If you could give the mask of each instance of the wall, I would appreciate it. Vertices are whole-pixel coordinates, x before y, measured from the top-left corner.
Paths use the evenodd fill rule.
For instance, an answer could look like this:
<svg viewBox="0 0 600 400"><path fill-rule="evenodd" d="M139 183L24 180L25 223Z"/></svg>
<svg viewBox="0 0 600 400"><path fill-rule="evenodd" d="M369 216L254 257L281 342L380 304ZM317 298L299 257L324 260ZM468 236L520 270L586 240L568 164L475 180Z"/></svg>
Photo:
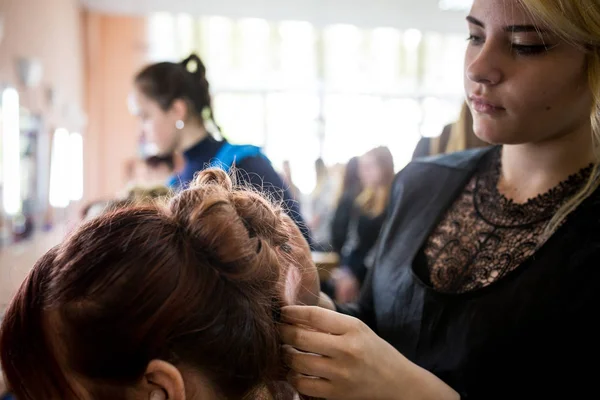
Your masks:
<svg viewBox="0 0 600 400"><path fill-rule="evenodd" d="M84 77L83 62L83 48L81 32L80 7L78 0L44 0L41 4L40 0L0 0L0 11L4 20L4 36L0 44L0 85L10 84L19 90L22 104L33 112L43 113L47 126L63 126L71 130L82 130L80 112L83 107ZM16 65L19 57L37 58L43 66L44 73L40 87L28 90L19 84ZM49 87L56 89L54 106L47 101L46 91Z"/></svg>
<svg viewBox="0 0 600 400"><path fill-rule="evenodd" d="M0 0L0 14L4 21L4 34L0 46L0 86L11 85L19 90L23 106L43 116L46 129L50 131L59 126L84 133L85 201L98 198L112 197L125 183L125 164L136 152L137 122L129 114L126 101L131 85L132 76L145 62L145 18L110 16L83 10L78 0ZM0 310L10 299L37 259L51 247L58 243L73 225L60 225L51 232L38 232L32 240L0 249ZM44 66L44 75L40 87L33 89L24 88L19 82L16 66L18 57L30 57L38 59ZM48 101L47 88L56 89L54 105ZM63 212L56 213L64 218L67 214ZM77 206L70 211L75 213Z"/></svg>
<svg viewBox="0 0 600 400"><path fill-rule="evenodd" d="M46 134L55 128L61 126L71 130L81 130L84 126L82 115L84 95L84 81L82 27L80 15L80 5L78 0L0 0L0 10L4 23L4 34L0 44L0 86L11 85L19 91L22 105L34 113L43 115ZM35 261L46 251L60 240L65 231L63 227L57 227L53 232L37 234L35 240L0 250L0 307L8 302ZM19 81L16 65L20 57L35 58L41 62L44 72L40 86L32 89L23 87ZM47 91L50 87L56 90L53 102L48 102Z"/></svg>
<svg viewBox="0 0 600 400"><path fill-rule="evenodd" d="M0 86L9 84L18 88L22 105L34 112L43 114L46 128L64 127L71 131L81 131L85 137L85 200L114 196L125 183L124 173L126 160L134 155L137 130L136 121L129 114L127 107L127 96L131 87L131 80L136 71L143 66L146 55L146 23L144 17L127 17L106 15L82 10L78 0L0 0L0 12L4 20L4 36L0 44ZM28 89L19 84L16 65L19 57L28 57L37 59L43 64L44 74L41 85L34 89ZM47 91L50 87L55 89L54 106L48 100Z"/></svg>
<svg viewBox="0 0 600 400"><path fill-rule="evenodd" d="M83 18L85 22L85 33L86 53L85 64L87 73L86 82L86 107L88 115L87 140L85 145L86 163L86 199L90 200L114 196L126 184L125 173L125 165L128 160L135 156L138 133L138 124L127 108L127 98L131 90L134 75L144 65L146 58L146 20L142 17L128 17L107 15L85 11Z"/></svg>

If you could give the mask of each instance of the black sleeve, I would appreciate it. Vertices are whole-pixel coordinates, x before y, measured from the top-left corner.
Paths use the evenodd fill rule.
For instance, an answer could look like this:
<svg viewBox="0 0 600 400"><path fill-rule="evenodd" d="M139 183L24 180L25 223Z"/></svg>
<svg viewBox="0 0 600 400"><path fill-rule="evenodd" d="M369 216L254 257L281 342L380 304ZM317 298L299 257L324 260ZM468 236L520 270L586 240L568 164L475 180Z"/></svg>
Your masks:
<svg viewBox="0 0 600 400"><path fill-rule="evenodd" d="M309 229L302 216L299 203L294 199L290 189L284 182L280 175L274 169L269 161L260 155L243 159L236 166L236 178L241 182L250 184L255 188L271 197L276 201L282 201L287 213L299 227L303 235L308 242L312 250L315 250Z"/></svg>

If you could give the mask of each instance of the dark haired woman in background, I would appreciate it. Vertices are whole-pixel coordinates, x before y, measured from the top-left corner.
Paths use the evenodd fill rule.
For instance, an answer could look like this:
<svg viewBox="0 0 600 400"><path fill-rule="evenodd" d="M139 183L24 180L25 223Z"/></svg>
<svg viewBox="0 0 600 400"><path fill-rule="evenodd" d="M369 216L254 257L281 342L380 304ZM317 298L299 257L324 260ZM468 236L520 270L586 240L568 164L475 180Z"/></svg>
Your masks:
<svg viewBox="0 0 600 400"><path fill-rule="evenodd" d="M51 250L39 260L17 293L3 320L0 341L0 357L7 383L19 400L74 399L189 400L249 399L292 400L295 395L289 386L277 382L283 375L283 359L277 327L277 317L282 306L294 303L315 304L318 298L318 282L309 249L298 228L279 206L275 206L255 192L237 189L223 170L213 169L202 172L193 183L166 204L154 203L115 209L85 224L60 245Z"/></svg>
<svg viewBox="0 0 600 400"><path fill-rule="evenodd" d="M233 145L224 140L217 140L207 131L206 122L212 122L215 126L209 84L206 77L206 68L198 56L193 54L180 63L163 62L146 67L135 78L134 100L137 109L136 113L142 122L142 132L146 139L156 145L161 155L170 154L177 152L183 153L185 164L183 171L175 176L169 183L174 188L184 188L192 181L195 174L208 166L217 166L227 171L235 164L237 182L249 184L273 197L284 202L290 216L297 223L306 239L311 243L309 232L302 218L298 204L278 173L274 169L268 159L257 146L245 145Z"/></svg>

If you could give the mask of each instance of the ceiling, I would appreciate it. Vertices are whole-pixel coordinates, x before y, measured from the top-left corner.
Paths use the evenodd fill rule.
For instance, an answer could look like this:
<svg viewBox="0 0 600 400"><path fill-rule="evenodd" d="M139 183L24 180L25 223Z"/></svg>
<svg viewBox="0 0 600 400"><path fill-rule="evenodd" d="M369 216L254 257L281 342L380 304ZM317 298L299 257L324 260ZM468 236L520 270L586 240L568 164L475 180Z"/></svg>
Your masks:
<svg viewBox="0 0 600 400"><path fill-rule="evenodd" d="M337 23L347 23L365 27L385 26L403 29L413 28L429 31L464 33L466 26L464 22L465 11L443 11L438 8L438 0L81 0L86 7L92 10L106 13L144 15L153 12L183 12L198 15L217 15L233 17L253 17L271 20L299 20L308 21L319 26Z"/></svg>

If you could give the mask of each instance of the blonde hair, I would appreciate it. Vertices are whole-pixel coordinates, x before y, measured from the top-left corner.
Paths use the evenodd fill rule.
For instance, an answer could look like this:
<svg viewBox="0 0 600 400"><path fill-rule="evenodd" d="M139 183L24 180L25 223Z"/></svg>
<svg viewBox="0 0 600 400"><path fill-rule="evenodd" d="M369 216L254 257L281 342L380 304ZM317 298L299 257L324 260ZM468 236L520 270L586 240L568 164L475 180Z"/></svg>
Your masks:
<svg viewBox="0 0 600 400"><path fill-rule="evenodd" d="M445 137L446 131L439 137L431 139L430 155L444 154L462 151L473 148L484 147L488 145L476 136L473 129L473 118L467 103L463 102L457 121L451 126L447 139Z"/></svg>
<svg viewBox="0 0 600 400"><path fill-rule="evenodd" d="M600 26L600 4L595 0L519 0L524 7L535 20L552 31L566 41L579 47L587 53L587 66L588 80L593 98L593 104L590 116L591 120L594 148L596 156L595 165L586 186L565 203L554 215L547 228L548 235L554 232L570 214L586 200L600 185L599 163L600 159Z"/></svg>
<svg viewBox="0 0 600 400"><path fill-rule="evenodd" d="M382 184L375 188L365 187L356 199L356 203L360 208L362 212L372 217L380 216L385 211L394 178L394 167L393 156L388 148L383 146L371 150L361 157L373 157L381 171L382 177Z"/></svg>

